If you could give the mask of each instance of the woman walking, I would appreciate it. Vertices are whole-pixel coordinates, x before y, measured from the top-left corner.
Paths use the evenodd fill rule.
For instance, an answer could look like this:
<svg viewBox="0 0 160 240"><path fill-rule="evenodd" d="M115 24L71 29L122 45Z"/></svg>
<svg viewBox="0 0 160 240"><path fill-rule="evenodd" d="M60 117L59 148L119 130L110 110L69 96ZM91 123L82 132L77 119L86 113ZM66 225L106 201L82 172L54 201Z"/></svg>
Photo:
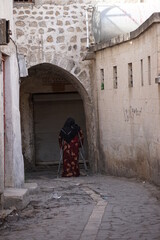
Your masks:
<svg viewBox="0 0 160 240"><path fill-rule="evenodd" d="M63 166L62 177L77 177L80 175L79 162L78 163L79 155L79 149L83 143L83 135L82 131L78 125L76 124L74 119L72 118L68 118L65 123L63 127L60 132L59 137L59 144L61 149L62 147L63 155Z"/></svg>

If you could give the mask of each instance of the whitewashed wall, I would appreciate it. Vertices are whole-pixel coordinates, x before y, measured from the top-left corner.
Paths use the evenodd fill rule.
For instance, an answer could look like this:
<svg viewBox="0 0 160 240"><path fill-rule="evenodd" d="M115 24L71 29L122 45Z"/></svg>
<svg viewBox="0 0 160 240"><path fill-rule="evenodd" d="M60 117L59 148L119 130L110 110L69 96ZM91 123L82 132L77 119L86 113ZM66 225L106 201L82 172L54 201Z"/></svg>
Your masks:
<svg viewBox="0 0 160 240"><path fill-rule="evenodd" d="M1 0L0 14L0 18L4 18L10 21L10 28L12 32L11 40L9 44L4 46L0 46L0 50L1 54L4 54L5 58L5 120L6 118L5 126L6 124L5 131L5 164L4 161L4 155L2 150L1 152L0 172L1 180L1 186L2 192L4 187L19 187L23 185L24 181L24 166L21 147L21 138L20 125L19 102L19 73L18 69L16 47L14 42L15 40L14 36L13 23L13 2L9 0ZM2 139L1 138L2 144L2 148L4 143L3 138L4 130L3 121L1 121L1 130L0 131ZM0 74L0 83L2 87L1 90L1 95L2 101L4 95L3 91L2 80L2 71ZM0 111L1 116L1 120L3 119L3 100L0 105L1 113ZM5 174L4 171L4 166L5 168Z"/></svg>
<svg viewBox="0 0 160 240"><path fill-rule="evenodd" d="M4 132L3 115L3 73L1 68L0 71L0 124L1 122L0 127L0 193L2 193L4 189ZM2 57L1 53L0 55L0 59Z"/></svg>

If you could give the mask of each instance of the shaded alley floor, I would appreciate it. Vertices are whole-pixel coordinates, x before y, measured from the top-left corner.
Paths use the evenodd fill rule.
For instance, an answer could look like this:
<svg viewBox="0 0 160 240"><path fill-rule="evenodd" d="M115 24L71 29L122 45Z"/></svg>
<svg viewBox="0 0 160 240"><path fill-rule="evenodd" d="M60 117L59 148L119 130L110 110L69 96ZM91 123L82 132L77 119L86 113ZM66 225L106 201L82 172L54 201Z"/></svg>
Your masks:
<svg viewBox="0 0 160 240"><path fill-rule="evenodd" d="M8 218L4 225L0 229L0 240L55 240L144 240L160 240L160 190L151 184L133 179L117 178L103 175L83 176L76 178L58 178L51 172L46 172L42 171L33 173L27 177L27 182L36 182L38 186L37 192L30 196L31 200L30 204L22 212L13 212Z"/></svg>

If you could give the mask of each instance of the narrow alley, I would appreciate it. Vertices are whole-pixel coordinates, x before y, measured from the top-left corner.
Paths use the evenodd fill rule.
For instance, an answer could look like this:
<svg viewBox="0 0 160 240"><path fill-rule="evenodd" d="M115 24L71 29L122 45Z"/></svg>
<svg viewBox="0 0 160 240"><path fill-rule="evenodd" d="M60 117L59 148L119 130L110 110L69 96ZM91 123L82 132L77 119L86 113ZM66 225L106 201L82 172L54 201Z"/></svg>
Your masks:
<svg viewBox="0 0 160 240"><path fill-rule="evenodd" d="M42 240L101 240L160 240L160 192L158 188L146 182L134 179L119 178L101 175L97 175L81 176L77 178L57 178L55 174L51 171L40 171L27 175L26 182L36 182L38 185L37 191L30 195L31 200L28 206L23 210L18 212L14 210L1 225L0 230L0 240Z"/></svg>
<svg viewBox="0 0 160 240"><path fill-rule="evenodd" d="M160 0L10 0L0 0L0 240L160 240ZM90 172L87 174L79 167L85 160ZM57 177L58 163L63 163L62 177Z"/></svg>

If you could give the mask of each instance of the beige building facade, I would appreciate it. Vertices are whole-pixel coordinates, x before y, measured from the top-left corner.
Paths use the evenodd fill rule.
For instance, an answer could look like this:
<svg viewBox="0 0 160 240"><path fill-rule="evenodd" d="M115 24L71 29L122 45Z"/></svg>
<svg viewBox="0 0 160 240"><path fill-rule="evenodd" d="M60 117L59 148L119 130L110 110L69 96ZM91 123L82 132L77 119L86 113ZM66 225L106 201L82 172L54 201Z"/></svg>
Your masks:
<svg viewBox="0 0 160 240"><path fill-rule="evenodd" d="M114 38L110 41L103 44L99 44L90 49L94 58L93 62L95 71L94 75L95 97L97 104L97 113L99 125L99 143L100 155L99 168L103 171L117 176L138 177L152 181L160 185L159 171L160 163L160 107L159 103L160 97L160 86L158 82L160 73L159 43L160 31L160 13L155 13L143 24L135 31L123 36Z"/></svg>

